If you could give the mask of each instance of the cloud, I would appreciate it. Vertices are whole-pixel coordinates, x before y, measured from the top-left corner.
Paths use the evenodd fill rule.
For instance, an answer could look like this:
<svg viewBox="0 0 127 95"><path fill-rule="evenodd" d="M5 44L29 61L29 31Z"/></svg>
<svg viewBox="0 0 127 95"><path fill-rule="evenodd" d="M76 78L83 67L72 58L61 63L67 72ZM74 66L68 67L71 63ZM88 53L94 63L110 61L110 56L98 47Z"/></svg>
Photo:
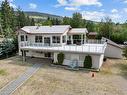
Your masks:
<svg viewBox="0 0 127 95"><path fill-rule="evenodd" d="M54 6L57 7L63 6L70 7L68 6L74 7L87 6L89 6L94 5L99 7L103 5L101 4L103 3L99 2L99 0L57 0L58 4Z"/></svg>
<svg viewBox="0 0 127 95"><path fill-rule="evenodd" d="M123 0L123 3L127 3L127 0Z"/></svg>
<svg viewBox="0 0 127 95"><path fill-rule="evenodd" d="M116 9L112 9L111 12L113 13L117 13L119 11Z"/></svg>
<svg viewBox="0 0 127 95"><path fill-rule="evenodd" d="M127 13L127 8L124 8L123 11Z"/></svg>
<svg viewBox="0 0 127 95"><path fill-rule="evenodd" d="M15 1L13 0L8 0L9 3L10 1L10 3ZM0 0L0 2L1 2L6 0Z"/></svg>
<svg viewBox="0 0 127 95"><path fill-rule="evenodd" d="M102 12L94 11L83 11L82 14L83 18L89 20L96 21L100 22L98 21L102 21L100 20L106 17L108 17L115 21L115 22L119 20L117 19L120 19L122 16L121 15L116 13L110 14Z"/></svg>
<svg viewBox="0 0 127 95"><path fill-rule="evenodd" d="M29 6L30 9L36 9L37 7L37 5L33 3L30 3Z"/></svg>
<svg viewBox="0 0 127 95"><path fill-rule="evenodd" d="M15 4L11 3L10 2L10 6L14 8L15 10L17 7Z"/></svg>
<svg viewBox="0 0 127 95"><path fill-rule="evenodd" d="M72 11L82 10L80 8L76 7L65 7L65 10Z"/></svg>
<svg viewBox="0 0 127 95"><path fill-rule="evenodd" d="M14 1L16 0L8 0L9 3L11 7L13 7L15 10L17 7L14 3ZM6 0L0 0L0 4L1 3Z"/></svg>

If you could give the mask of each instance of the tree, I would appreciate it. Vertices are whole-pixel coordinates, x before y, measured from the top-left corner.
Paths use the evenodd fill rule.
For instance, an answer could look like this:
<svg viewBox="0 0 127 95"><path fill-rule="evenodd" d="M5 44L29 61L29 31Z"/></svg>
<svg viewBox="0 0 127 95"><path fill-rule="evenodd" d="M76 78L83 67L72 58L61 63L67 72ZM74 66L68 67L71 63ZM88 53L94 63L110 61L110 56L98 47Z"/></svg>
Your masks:
<svg viewBox="0 0 127 95"><path fill-rule="evenodd" d="M35 21L33 17L31 20L31 25L34 26L35 26Z"/></svg>
<svg viewBox="0 0 127 95"><path fill-rule="evenodd" d="M103 19L100 24L100 33L101 37L105 37L109 39L110 39L111 36L113 31L113 25L112 20L108 17L106 17L104 21Z"/></svg>
<svg viewBox="0 0 127 95"><path fill-rule="evenodd" d="M14 32L16 24L15 26L15 16L13 8L10 7L8 0L6 0L2 2L1 7L1 23L3 31L3 33L6 37L9 36L11 36L9 35L13 33L11 32ZM10 32L10 30L11 30L11 31Z"/></svg>
<svg viewBox="0 0 127 95"><path fill-rule="evenodd" d="M63 19L63 20L62 24L65 25L70 25L71 21L71 18L65 16Z"/></svg>
<svg viewBox="0 0 127 95"><path fill-rule="evenodd" d="M18 28L21 28L25 26L26 25L28 25L27 20L25 19L27 19L23 11L22 12L20 8L18 8L17 11L17 24Z"/></svg>
<svg viewBox="0 0 127 95"><path fill-rule="evenodd" d="M83 24L82 19L82 15L81 14L76 12L75 14L74 12L71 22L71 26L74 28L78 28L82 27L82 22Z"/></svg>
<svg viewBox="0 0 127 95"><path fill-rule="evenodd" d="M94 25L94 23L90 21L88 21L86 27L89 32L95 32Z"/></svg>

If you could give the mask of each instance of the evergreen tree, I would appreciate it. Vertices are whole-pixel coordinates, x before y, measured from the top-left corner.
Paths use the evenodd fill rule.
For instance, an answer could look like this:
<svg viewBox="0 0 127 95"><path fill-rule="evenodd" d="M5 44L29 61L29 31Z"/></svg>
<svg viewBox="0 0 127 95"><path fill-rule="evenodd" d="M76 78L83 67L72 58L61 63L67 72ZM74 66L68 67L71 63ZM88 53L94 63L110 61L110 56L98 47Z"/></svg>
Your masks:
<svg viewBox="0 0 127 95"><path fill-rule="evenodd" d="M111 19L107 17L106 16L105 20L102 20L100 24L100 34L102 37L106 37L106 38L110 39L111 36L113 31L113 24Z"/></svg>
<svg viewBox="0 0 127 95"><path fill-rule="evenodd" d="M94 32L95 31L94 27L94 23L90 21L88 21L86 27L89 32Z"/></svg>
<svg viewBox="0 0 127 95"><path fill-rule="evenodd" d="M71 21L71 18L65 16L63 19L63 20L62 24L65 25L70 25Z"/></svg>
<svg viewBox="0 0 127 95"><path fill-rule="evenodd" d="M35 21L33 17L31 20L31 26L35 26Z"/></svg>
<svg viewBox="0 0 127 95"><path fill-rule="evenodd" d="M9 36L13 34L12 32L14 31L14 26L15 28L14 21L14 16L15 18L13 8L11 8L8 1L6 0L2 2L1 7L1 16L2 22L1 20L2 24L1 22L2 25L3 33L5 36Z"/></svg>
<svg viewBox="0 0 127 95"><path fill-rule="evenodd" d="M79 13L74 13L71 21L71 26L74 28L78 28L82 27L82 22L83 24L82 19L82 15Z"/></svg>
<svg viewBox="0 0 127 95"><path fill-rule="evenodd" d="M18 28L21 28L28 24L27 21L27 19L23 11L22 12L20 8L18 8L17 11L17 24Z"/></svg>

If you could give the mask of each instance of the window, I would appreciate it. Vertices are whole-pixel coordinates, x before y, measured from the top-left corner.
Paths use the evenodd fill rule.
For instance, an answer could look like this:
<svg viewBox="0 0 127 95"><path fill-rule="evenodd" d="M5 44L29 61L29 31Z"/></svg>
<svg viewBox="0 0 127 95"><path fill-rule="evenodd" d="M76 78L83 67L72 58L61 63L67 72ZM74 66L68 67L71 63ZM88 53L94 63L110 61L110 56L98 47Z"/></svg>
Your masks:
<svg viewBox="0 0 127 95"><path fill-rule="evenodd" d="M42 43L42 36L35 36L35 42L38 43Z"/></svg>
<svg viewBox="0 0 127 95"><path fill-rule="evenodd" d="M53 36L52 39L52 43L60 43L60 36Z"/></svg>
<svg viewBox="0 0 127 95"><path fill-rule="evenodd" d="M26 34L26 41L28 41L28 36Z"/></svg>
<svg viewBox="0 0 127 95"><path fill-rule="evenodd" d="M26 41L24 39L24 35L22 35L20 36L21 40L22 41Z"/></svg>
<svg viewBox="0 0 127 95"><path fill-rule="evenodd" d="M71 36L68 36L68 40L71 40Z"/></svg>
<svg viewBox="0 0 127 95"><path fill-rule="evenodd" d="M47 52L49 53L45 53L45 57L48 58L52 57L51 56L51 53Z"/></svg>
<svg viewBox="0 0 127 95"><path fill-rule="evenodd" d="M62 39L64 44L66 41L66 36L62 36L64 37Z"/></svg>

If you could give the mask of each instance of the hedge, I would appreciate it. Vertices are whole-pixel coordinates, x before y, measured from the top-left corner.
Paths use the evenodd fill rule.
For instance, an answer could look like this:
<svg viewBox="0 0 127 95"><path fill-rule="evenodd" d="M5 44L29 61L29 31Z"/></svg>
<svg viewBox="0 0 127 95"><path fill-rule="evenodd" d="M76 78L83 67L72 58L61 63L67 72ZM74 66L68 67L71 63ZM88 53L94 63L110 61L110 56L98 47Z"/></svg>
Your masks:
<svg viewBox="0 0 127 95"><path fill-rule="evenodd" d="M58 64L61 64L62 66L64 59L64 54L63 53L59 53L57 56Z"/></svg>
<svg viewBox="0 0 127 95"><path fill-rule="evenodd" d="M92 66L92 60L91 55L90 57L89 55L85 57L84 64L84 68L86 68L90 69Z"/></svg>

